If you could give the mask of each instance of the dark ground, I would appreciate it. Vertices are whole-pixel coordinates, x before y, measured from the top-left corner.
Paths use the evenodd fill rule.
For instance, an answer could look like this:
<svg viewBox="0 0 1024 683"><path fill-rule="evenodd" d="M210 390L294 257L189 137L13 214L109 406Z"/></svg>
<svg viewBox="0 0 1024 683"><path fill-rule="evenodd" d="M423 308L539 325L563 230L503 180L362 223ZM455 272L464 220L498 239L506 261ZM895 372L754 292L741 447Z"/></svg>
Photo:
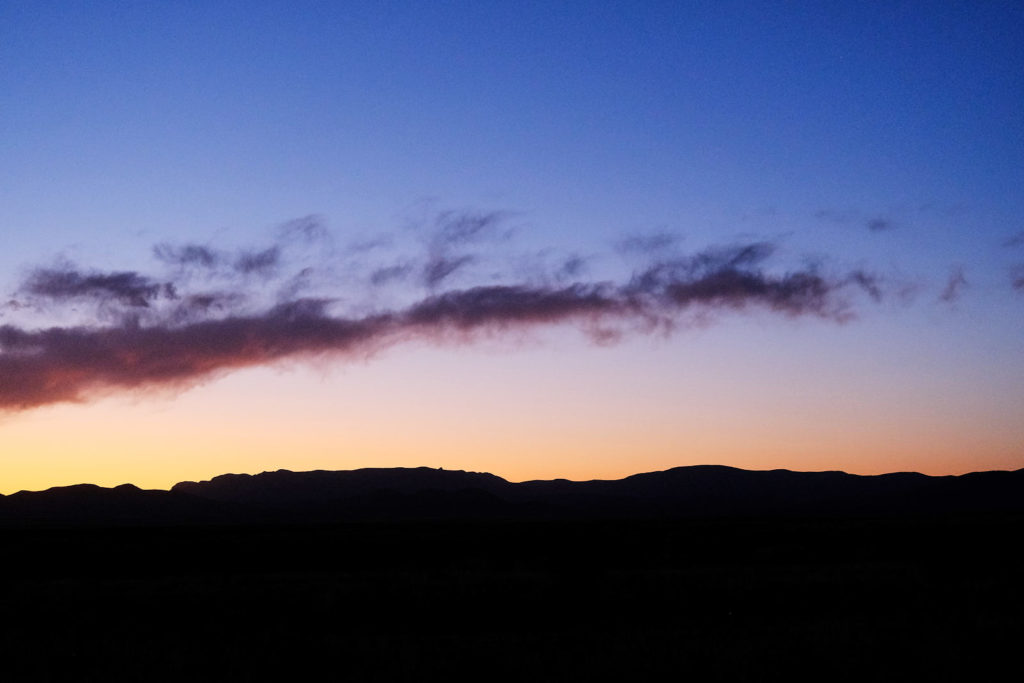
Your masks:
<svg viewBox="0 0 1024 683"><path fill-rule="evenodd" d="M1024 680L1021 639L1024 634L1024 564L1020 553L1024 516L990 518L866 519L373 523L322 526L34 529L0 529L3 557L0 587L0 679L13 681L320 680L354 681L447 679L550 681L589 680L752 680L807 678L822 680Z"/></svg>

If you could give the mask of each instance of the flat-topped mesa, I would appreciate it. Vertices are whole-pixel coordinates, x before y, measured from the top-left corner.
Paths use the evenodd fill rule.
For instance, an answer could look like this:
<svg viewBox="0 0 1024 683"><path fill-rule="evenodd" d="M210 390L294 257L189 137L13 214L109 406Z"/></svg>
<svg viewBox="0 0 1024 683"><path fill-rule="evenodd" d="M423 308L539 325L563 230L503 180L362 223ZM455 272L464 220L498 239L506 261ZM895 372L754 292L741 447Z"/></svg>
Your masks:
<svg viewBox="0 0 1024 683"><path fill-rule="evenodd" d="M449 492L473 489L496 493L512 485L508 482L492 474L420 467L414 468L370 468L336 471L318 470L303 472L280 470L253 475L245 474L229 474L217 476L207 481L178 483L172 487L171 492L188 494L215 500L248 503L306 503L321 502L365 495L380 491L389 491L408 494L423 491Z"/></svg>

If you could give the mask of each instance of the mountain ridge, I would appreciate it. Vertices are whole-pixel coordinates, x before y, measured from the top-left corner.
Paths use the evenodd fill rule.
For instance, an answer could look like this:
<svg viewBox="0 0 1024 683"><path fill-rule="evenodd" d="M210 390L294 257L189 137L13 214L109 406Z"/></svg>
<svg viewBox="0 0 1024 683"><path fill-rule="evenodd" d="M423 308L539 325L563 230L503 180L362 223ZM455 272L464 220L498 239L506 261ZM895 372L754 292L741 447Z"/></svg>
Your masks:
<svg viewBox="0 0 1024 683"><path fill-rule="evenodd" d="M909 471L860 476L839 471L748 470L720 465L695 465L630 475L620 479L577 481L561 479L512 482L491 473L423 467L365 468L351 470L267 471L257 474L221 474L208 480L179 482L168 489L142 489L130 483L108 488L90 484L52 487L42 491L22 491L0 497L0 525L74 525L78 524L159 525L226 523L327 523L364 520L606 518L659 518L780 515L907 515L1024 513L1024 469L933 476Z"/></svg>

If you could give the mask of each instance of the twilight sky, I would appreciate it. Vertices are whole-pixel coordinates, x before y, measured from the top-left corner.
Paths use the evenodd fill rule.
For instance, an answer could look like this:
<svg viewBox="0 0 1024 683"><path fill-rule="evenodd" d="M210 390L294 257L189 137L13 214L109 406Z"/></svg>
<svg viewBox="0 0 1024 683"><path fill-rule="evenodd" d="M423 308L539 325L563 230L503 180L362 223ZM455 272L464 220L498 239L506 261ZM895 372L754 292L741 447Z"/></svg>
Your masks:
<svg viewBox="0 0 1024 683"><path fill-rule="evenodd" d="M1010 2L695 2L55 3L11 1L0 8L0 493L82 482L160 487L228 472L426 465L493 472L507 478L608 478L691 463L867 473L908 470L937 474L1024 468L1024 6Z"/></svg>

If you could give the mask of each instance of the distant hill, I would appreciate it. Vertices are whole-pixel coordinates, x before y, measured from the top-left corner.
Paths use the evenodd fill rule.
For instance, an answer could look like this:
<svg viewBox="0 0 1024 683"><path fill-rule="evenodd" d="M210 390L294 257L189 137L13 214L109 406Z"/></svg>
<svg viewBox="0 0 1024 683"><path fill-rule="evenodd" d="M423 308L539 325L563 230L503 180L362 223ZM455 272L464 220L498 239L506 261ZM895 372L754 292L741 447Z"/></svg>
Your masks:
<svg viewBox="0 0 1024 683"><path fill-rule="evenodd" d="M509 482L492 474L425 468L371 468L345 471L265 472L257 475L225 474L203 482L179 482L168 491L140 489L128 484L109 489L87 484L0 496L0 526L240 524L251 523L321 523L368 520L462 519L692 518L697 517L959 515L1024 513L1024 470L986 472L936 477L907 472L863 477L840 472L751 471L721 466L691 466L629 476L621 480Z"/></svg>

